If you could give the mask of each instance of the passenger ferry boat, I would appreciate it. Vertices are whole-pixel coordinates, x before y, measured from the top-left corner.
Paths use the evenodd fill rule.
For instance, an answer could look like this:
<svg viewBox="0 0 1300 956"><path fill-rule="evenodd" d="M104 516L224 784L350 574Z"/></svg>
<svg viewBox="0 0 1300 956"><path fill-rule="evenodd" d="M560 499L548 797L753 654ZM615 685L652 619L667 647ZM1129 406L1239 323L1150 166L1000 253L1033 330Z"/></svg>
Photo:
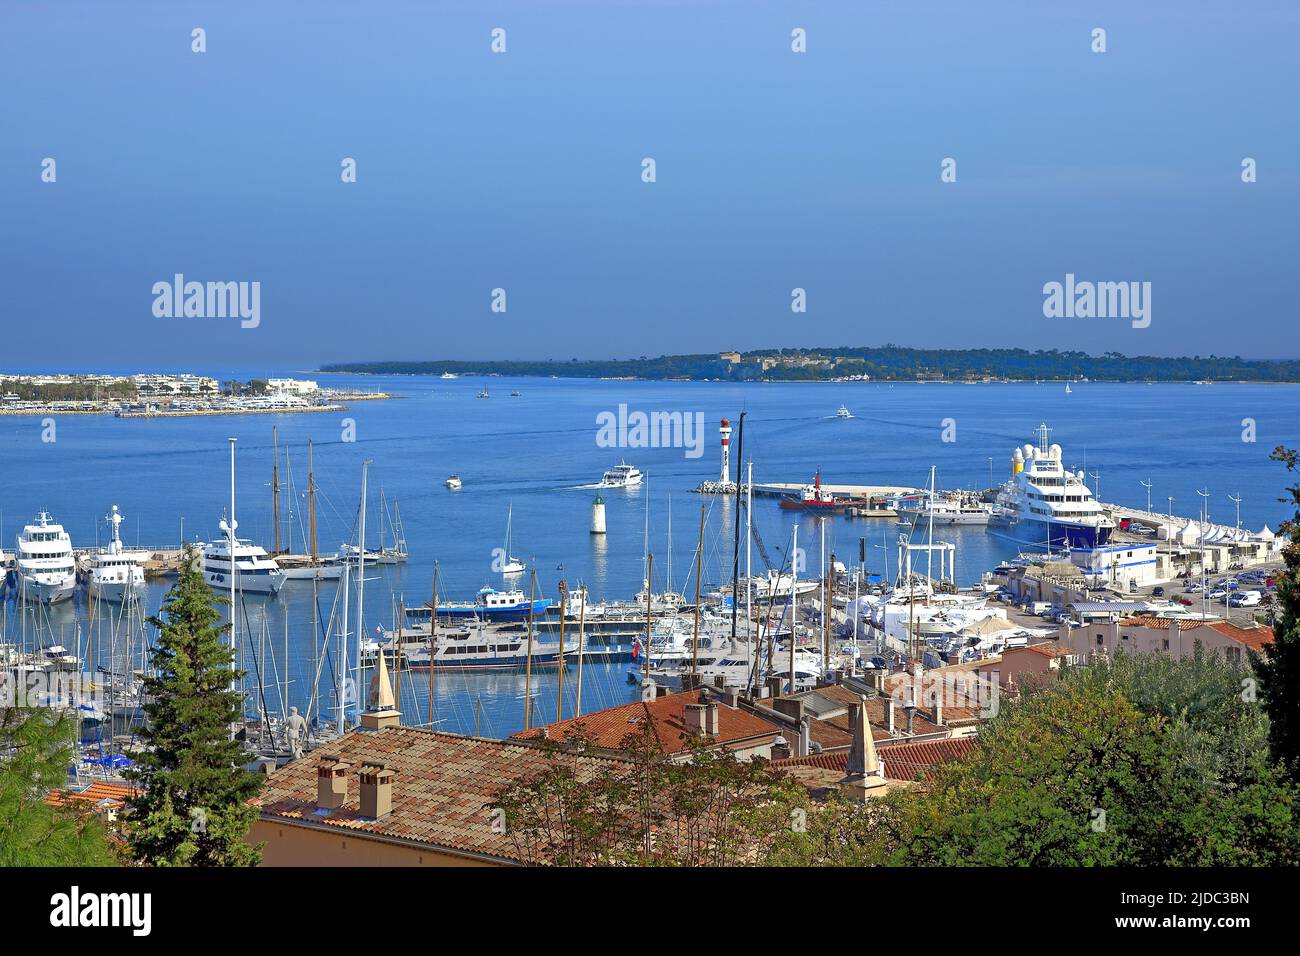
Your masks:
<svg viewBox="0 0 1300 956"><path fill-rule="evenodd" d="M110 513L105 519L110 527L110 542L108 547L94 552L88 559L86 570L88 591L91 597L110 602L119 603L142 592L145 584L144 562L150 557L147 551L127 551L122 544L120 534L120 525L124 519L117 505L113 505Z"/></svg>
<svg viewBox="0 0 1300 956"><path fill-rule="evenodd" d="M71 598L76 586L76 574L70 537L61 525L54 523L47 511L36 514L33 524L26 525L17 537L14 558L19 593L29 601L40 603L54 603Z"/></svg>
<svg viewBox="0 0 1300 956"><path fill-rule="evenodd" d="M934 526L969 525L988 525L993 509L970 493L959 492L951 495L937 495L931 494L906 496L897 500L896 511L901 519L914 523L925 523L933 520Z"/></svg>
<svg viewBox="0 0 1300 956"><path fill-rule="evenodd" d="M434 646L434 655L430 664L430 645L427 637L420 642L402 644L402 651L410 670L476 670L519 669L530 665L527 635L501 634L479 629L459 629L447 631L439 629ZM560 654L558 642L542 642L533 637L531 658L531 667L558 667ZM577 663L577 642L570 641L566 647L566 665Z"/></svg>
<svg viewBox="0 0 1300 956"><path fill-rule="evenodd" d="M837 410L836 417L842 419L849 419L854 417L850 411L846 406L842 405Z"/></svg>
<svg viewBox="0 0 1300 956"><path fill-rule="evenodd" d="M1048 443L1048 425L1039 424L1037 445L1027 444L1015 450L1011 458L1011 476L999 490L989 525L990 533L1027 545L1052 549L1091 549L1108 544L1115 525L1084 482L1084 471L1072 472L1063 468L1061 445Z"/></svg>
<svg viewBox="0 0 1300 956"><path fill-rule="evenodd" d="M643 473L634 466L621 461L618 465L604 472L598 487L605 488L627 488L636 486L641 484L643 480Z"/></svg>
<svg viewBox="0 0 1300 956"><path fill-rule="evenodd" d="M285 582L285 576L274 559L261 547L248 540L235 539L233 570L236 575L236 586L247 593L258 593L277 594ZM207 583L218 590L229 589L232 570L231 554L228 539L222 538L205 545L203 555L203 575Z"/></svg>

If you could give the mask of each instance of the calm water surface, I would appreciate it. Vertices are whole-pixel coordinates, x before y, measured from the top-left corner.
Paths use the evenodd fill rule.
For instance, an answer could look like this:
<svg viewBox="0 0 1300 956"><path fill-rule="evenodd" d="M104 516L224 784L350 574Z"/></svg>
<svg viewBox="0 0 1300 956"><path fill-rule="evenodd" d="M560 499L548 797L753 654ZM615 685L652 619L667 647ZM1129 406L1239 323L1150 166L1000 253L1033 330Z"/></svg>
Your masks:
<svg viewBox="0 0 1300 956"><path fill-rule="evenodd" d="M343 413L147 420L68 416L57 420L57 441L43 442L39 417L0 417L0 539L8 551L22 524L43 508L66 526L78 548L106 540L103 516L117 503L127 518L122 530L129 544L156 547L213 537L229 498L227 437L236 437L239 534L272 546L272 426L279 435L282 543L302 551L306 528L307 440L315 442L319 543L327 552L354 538L363 461L370 461L367 543L377 547L383 514L399 510L411 557L407 565L367 570L366 630L392 624L398 604L428 601L436 559L442 595L469 599L482 584L502 585L491 571L492 550L503 545L508 505L513 504L513 551L537 568L540 590L553 597L558 579L586 583L594 599L629 599L640 586L647 505L657 591L671 562L673 587L692 594L700 506L706 505L705 589L730 579L733 504L690 493L718 470L717 422L747 411L744 456L753 460L756 483L809 481L818 468L826 482L921 486L935 464L940 487L988 487L1006 476L1010 452L1046 420L1070 465L1100 475L1088 482L1104 500L1145 507L1149 480L1153 508L1196 515L1206 489L1212 520L1235 524L1237 494L1243 526L1276 526L1288 513L1279 499L1287 475L1266 456L1276 444L1300 445L1300 387L1285 385L1155 385L1051 384L938 385L856 383L753 385L496 378L487 380L492 398L476 399L485 379L461 378L317 376L323 383L389 391L395 400L359 402ZM304 706L315 680L311 584L288 584L277 600L248 599L243 609L269 683L289 682L289 702ZM523 725L523 674L438 674L432 719L442 729L502 736ZM704 414L704 455L691 459L683 449L606 449L596 445L596 416L624 403L632 410ZM818 520L779 510L775 499L755 499L756 569L782 561L795 521L813 574L821 567ZM852 564L865 537L868 567L878 571L895 561L893 521L839 517L825 521L826 548ZM973 528L935 535L957 543L957 577L966 584L1013 552L1010 545ZM608 534L590 535L592 482L622 457L640 467L650 480L639 489L606 492ZM583 711L632 699L620 664L585 669ZM71 647L87 611L82 596L50 612L49 627ZM403 675L402 705L408 721L429 722L425 676ZM536 720L555 718L556 674L535 674ZM335 589L325 585L319 595L319 617L328 617ZM566 676L564 713L573 708L574 668ZM267 706L278 713L283 691L267 687ZM148 610L155 610L166 587L150 586ZM946 418L955 421L956 442L941 441ZM1242 441L1245 418L1255 421L1255 442ZM454 472L465 481L458 493L442 484ZM355 441L345 441L345 419L355 420ZM841 403L857 417L836 419Z"/></svg>

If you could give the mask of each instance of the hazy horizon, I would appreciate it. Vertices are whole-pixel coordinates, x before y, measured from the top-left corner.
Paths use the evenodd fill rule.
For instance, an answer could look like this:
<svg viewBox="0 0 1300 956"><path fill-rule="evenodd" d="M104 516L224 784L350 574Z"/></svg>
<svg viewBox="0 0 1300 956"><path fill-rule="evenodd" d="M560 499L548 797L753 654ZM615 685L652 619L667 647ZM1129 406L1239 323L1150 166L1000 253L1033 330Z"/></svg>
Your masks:
<svg viewBox="0 0 1300 956"><path fill-rule="evenodd" d="M0 117L0 248L8 292L0 367L182 368L197 365L316 368L334 362L401 360L570 360L888 341L914 348L1024 348L1261 359L1298 352L1292 258L1300 226L1300 131L1289 121L1300 8L1290 4L1122 3L938 2L914 9L833 2L807 8L763 0L573 0L383 4L138 2L127 5L74 0L54 5L8 4L0 44L0 79L14 95ZM1045 318L1043 286L1070 273L1088 281L1151 283L1151 320ZM179 273L191 281L260 283L258 327L229 319L157 317L150 287ZM793 289L806 289L807 312L791 312ZM491 51L493 28L506 30L506 53ZM940 182L944 159L956 160L956 182ZM489 308L496 288L509 294L504 314ZM792 51L792 30L806 30L806 53ZM1257 163L1257 182L1242 182L1243 159ZM1092 52L1095 28L1106 30L1106 52ZM655 182L642 182L644 158L655 159ZM205 53L192 52L193 29L203 28ZM56 161L56 181L42 181L44 160ZM346 159L356 160L356 183L340 175Z"/></svg>

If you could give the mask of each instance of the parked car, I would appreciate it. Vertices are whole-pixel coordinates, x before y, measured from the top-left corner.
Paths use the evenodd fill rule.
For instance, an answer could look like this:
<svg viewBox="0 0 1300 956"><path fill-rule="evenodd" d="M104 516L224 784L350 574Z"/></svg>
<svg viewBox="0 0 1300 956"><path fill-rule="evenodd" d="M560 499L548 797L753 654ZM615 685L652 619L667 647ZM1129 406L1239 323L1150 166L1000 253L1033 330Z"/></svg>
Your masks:
<svg viewBox="0 0 1300 956"><path fill-rule="evenodd" d="M1260 605L1262 598L1261 592L1255 590L1247 590L1238 592L1230 595L1228 602L1229 606L1236 607L1250 607Z"/></svg>
<svg viewBox="0 0 1300 956"><path fill-rule="evenodd" d="M1195 603L1190 599L1182 595L1178 595L1173 600L1177 603L1184 606L1191 606Z"/></svg>
<svg viewBox="0 0 1300 956"><path fill-rule="evenodd" d="M1162 597L1165 595L1165 591L1163 587L1158 586L1153 588L1151 594L1155 597Z"/></svg>

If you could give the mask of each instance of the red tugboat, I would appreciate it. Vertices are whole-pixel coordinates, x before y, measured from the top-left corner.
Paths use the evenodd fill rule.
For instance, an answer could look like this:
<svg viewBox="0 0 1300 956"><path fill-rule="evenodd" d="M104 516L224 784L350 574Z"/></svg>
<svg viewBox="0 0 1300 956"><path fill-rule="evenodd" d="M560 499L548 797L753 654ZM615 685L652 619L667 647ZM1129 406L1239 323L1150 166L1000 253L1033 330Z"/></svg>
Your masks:
<svg viewBox="0 0 1300 956"><path fill-rule="evenodd" d="M814 484L804 486L797 497L781 498L780 503L781 509L807 511L822 514L832 514L843 512L847 506L845 502L837 499L829 492L822 488L820 481L820 471L815 473Z"/></svg>

